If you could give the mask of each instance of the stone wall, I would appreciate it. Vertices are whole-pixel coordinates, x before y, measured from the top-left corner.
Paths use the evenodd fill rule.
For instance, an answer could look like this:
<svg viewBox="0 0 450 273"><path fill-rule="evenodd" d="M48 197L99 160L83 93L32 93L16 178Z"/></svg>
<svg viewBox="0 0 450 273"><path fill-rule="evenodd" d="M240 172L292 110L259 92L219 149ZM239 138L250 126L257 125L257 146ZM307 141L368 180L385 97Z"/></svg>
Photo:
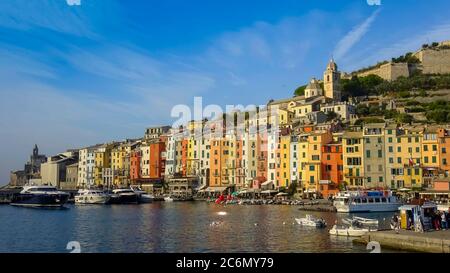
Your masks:
<svg viewBox="0 0 450 273"><path fill-rule="evenodd" d="M379 68L375 68L371 70L363 72L357 74L358 77L364 77L370 75L377 75L382 78L389 81L395 80L401 76L408 77L410 76L408 65L407 63L390 63L392 62L385 64L380 66Z"/></svg>
<svg viewBox="0 0 450 273"><path fill-rule="evenodd" d="M423 49L414 54L421 62L421 69L424 74L445 74L450 73L450 49Z"/></svg>

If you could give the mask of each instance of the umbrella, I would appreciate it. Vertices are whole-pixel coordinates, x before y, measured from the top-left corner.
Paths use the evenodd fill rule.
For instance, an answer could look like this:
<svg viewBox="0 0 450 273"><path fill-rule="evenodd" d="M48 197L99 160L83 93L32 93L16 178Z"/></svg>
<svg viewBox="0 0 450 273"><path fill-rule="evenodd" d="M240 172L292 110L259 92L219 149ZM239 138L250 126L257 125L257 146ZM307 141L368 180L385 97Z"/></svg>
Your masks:
<svg viewBox="0 0 450 273"><path fill-rule="evenodd" d="M237 196L238 194L238 192L234 192L233 191L232 196Z"/></svg>

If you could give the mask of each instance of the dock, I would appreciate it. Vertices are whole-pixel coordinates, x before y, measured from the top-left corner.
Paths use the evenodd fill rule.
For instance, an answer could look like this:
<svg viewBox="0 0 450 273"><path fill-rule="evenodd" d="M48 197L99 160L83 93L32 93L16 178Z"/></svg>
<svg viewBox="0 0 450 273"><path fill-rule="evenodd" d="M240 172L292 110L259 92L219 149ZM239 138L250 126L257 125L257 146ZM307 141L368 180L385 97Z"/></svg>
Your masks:
<svg viewBox="0 0 450 273"><path fill-rule="evenodd" d="M353 241L356 243L366 244L371 241L376 241L381 245L381 249L385 248L415 252L440 253L450 253L450 230L431 231L422 233L406 230L400 230L398 234L393 230L387 230L383 231L378 231L370 232L364 236Z"/></svg>
<svg viewBox="0 0 450 273"><path fill-rule="evenodd" d="M0 192L0 204L9 204L11 201L13 197L19 190L15 189L1 189Z"/></svg>

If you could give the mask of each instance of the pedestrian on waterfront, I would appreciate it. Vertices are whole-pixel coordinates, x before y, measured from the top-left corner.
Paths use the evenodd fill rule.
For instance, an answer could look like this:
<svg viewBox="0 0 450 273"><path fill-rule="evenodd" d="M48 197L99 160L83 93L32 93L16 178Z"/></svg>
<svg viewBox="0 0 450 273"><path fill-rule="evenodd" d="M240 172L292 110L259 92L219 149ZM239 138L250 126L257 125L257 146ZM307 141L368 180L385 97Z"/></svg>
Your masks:
<svg viewBox="0 0 450 273"><path fill-rule="evenodd" d="M448 227L447 219L445 211L441 213L441 226L443 230L446 230Z"/></svg>
<svg viewBox="0 0 450 273"><path fill-rule="evenodd" d="M438 213L434 213L433 211L433 219L432 217L433 221L435 230L438 231L440 228L440 223L439 225L440 219L440 217Z"/></svg>

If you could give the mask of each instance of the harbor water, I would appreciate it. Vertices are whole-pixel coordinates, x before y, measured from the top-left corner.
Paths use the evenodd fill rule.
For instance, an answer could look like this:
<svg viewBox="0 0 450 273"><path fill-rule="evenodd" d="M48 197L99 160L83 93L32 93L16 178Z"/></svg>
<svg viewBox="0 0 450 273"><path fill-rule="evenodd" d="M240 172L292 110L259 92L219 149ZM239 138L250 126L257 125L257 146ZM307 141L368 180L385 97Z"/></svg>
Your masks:
<svg viewBox="0 0 450 273"><path fill-rule="evenodd" d="M224 206L202 202L156 202L151 204L133 205L67 205L67 209L54 210L23 208L6 205L0 206L0 252L53 252L66 253L71 251L66 249L68 242L75 241L80 243L81 252L97 253L172 252L291 252L295 253L310 252L370 252L363 246L352 243L352 238L329 236L328 231L334 223L352 215L326 212L300 212L297 206L271 205L250 206L234 205ZM307 213L326 220L328 227L324 229L302 227L295 223L295 218L304 217ZM376 218L380 220L380 228L387 228L393 213L363 214L357 216Z"/></svg>

